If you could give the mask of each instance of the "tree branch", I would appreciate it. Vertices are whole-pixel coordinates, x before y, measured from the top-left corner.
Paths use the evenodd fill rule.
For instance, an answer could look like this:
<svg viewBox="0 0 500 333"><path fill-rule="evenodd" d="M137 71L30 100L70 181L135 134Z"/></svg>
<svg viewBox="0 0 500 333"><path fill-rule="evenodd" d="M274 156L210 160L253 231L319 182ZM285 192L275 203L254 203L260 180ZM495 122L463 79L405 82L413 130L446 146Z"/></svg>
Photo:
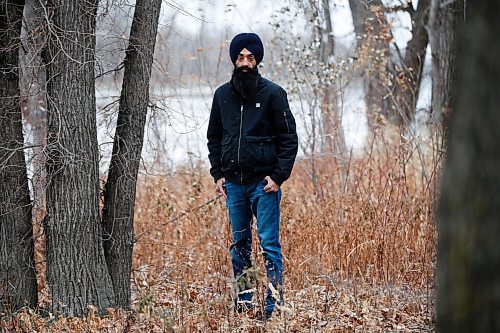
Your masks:
<svg viewBox="0 0 500 333"><path fill-rule="evenodd" d="M98 74L94 79L97 79L106 75L110 74L114 72L117 72L124 68L125 64L123 61L114 69L110 70L103 73Z"/></svg>

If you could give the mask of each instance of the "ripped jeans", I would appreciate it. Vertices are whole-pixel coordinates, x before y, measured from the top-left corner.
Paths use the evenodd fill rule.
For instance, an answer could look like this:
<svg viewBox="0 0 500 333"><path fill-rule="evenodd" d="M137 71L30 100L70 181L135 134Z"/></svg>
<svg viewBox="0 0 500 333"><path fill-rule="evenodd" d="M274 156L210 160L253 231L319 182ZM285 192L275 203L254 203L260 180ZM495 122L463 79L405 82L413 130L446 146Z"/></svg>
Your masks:
<svg viewBox="0 0 500 333"><path fill-rule="evenodd" d="M252 217L256 216L257 233L264 258L268 282L272 284L273 288L268 287L265 310L269 312L273 311L277 302L280 306L283 302L282 285L283 260L279 238L280 232L280 208L281 190L266 194L263 189L267 183L266 179L252 184L237 184L226 181L227 199L226 203L229 213L229 218L232 230L233 243L230 248L232 259L233 270L237 285L238 297L237 301L239 305L244 304L252 308L253 286L256 272L252 270L251 254L252 250Z"/></svg>

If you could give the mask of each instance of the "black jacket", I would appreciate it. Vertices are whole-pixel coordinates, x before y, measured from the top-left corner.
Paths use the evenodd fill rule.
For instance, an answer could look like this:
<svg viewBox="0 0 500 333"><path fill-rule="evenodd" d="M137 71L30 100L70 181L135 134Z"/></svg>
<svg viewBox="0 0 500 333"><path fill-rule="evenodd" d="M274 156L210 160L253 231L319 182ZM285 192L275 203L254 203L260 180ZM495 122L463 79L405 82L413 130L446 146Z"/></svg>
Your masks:
<svg viewBox="0 0 500 333"><path fill-rule="evenodd" d="M232 182L245 184L261 180L268 175L279 185L289 178L297 154L298 144L295 121L289 107L286 93L283 88L259 75L257 79L257 95L253 101L243 103L230 82L223 85L216 90L213 100L207 134L211 173L215 181L223 177Z"/></svg>

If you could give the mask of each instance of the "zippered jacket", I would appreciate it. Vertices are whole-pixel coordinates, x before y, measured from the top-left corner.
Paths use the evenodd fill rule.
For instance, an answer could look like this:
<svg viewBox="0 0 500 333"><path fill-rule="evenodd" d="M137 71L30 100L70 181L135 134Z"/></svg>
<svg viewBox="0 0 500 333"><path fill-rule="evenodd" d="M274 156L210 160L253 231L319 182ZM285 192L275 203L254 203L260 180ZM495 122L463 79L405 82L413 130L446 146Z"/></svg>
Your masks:
<svg viewBox="0 0 500 333"><path fill-rule="evenodd" d="M266 176L270 176L273 181L279 185L289 178L293 167L298 148L298 141L295 120L291 112L285 90L278 85L264 78L259 75L257 79L257 96L250 102L242 102L230 82L219 87L214 94L207 134L209 155L211 166L210 172L215 181L223 177L231 182L244 184L262 180Z"/></svg>

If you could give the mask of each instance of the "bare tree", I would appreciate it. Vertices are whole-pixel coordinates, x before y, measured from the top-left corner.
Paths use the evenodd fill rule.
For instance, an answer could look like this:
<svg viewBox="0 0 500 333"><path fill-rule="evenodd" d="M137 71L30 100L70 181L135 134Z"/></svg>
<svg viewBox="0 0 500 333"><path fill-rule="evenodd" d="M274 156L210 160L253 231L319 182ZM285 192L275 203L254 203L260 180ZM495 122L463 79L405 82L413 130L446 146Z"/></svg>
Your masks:
<svg viewBox="0 0 500 333"><path fill-rule="evenodd" d="M368 126L373 127L378 114L389 115L388 101L385 97L387 96L388 90L390 60L389 47L392 36L389 25L385 16L385 8L380 0L376 0L367 2L360 0L349 0L357 40L356 57L358 60L356 66L356 75L363 75L365 79L365 101L367 112Z"/></svg>
<svg viewBox="0 0 500 333"><path fill-rule="evenodd" d="M341 122L340 110L338 106L338 85L333 82L323 88L322 123L326 141L325 150L337 157L341 164L345 163L347 152L344 133ZM335 56L335 47L332 20L330 9L330 0L322 0L325 24L325 29L321 32L323 36L323 46L321 58L321 62L327 66L331 64L332 60Z"/></svg>
<svg viewBox="0 0 500 333"><path fill-rule="evenodd" d="M373 1L349 0L357 42L358 57L363 62L367 58L366 64L363 65L367 83L366 102L370 126L373 126L375 115L381 113L389 116L404 126L409 126L414 117L418 98L428 38L427 28L429 5L429 0L418 0L418 8L414 10L411 0L402 3L402 5L391 8L385 8L380 0ZM404 58L400 60L402 64L401 69L395 69L395 65L390 58L389 50L389 44L392 39L392 33L385 15L388 11L394 12L399 11L405 11L409 13L412 24L412 37L407 45ZM390 71L393 77L386 76ZM392 95L393 99L387 98Z"/></svg>
<svg viewBox="0 0 500 333"><path fill-rule="evenodd" d="M33 231L31 220L31 205L24 153L24 147L21 118L19 79L19 51L22 17L24 1L0 1L0 8L0 301L0 312L11 310L15 311L24 306L33 307L37 304L37 286L34 265L34 254Z"/></svg>
<svg viewBox="0 0 500 333"><path fill-rule="evenodd" d="M404 80L400 80L398 87L399 93L396 99L403 119L409 123L414 119L419 95L422 78L426 50L429 39L427 31L427 27L429 12L429 6L430 0L419 0L417 10L414 10L411 2L407 5L405 9L410 15L412 23L412 37L407 46L404 59L402 72Z"/></svg>
<svg viewBox="0 0 500 333"><path fill-rule="evenodd" d="M325 82L319 87L321 102L321 122L324 139L323 152L334 156L341 164L345 160L346 148L344 133L342 128L340 110L338 106L338 84L334 81ZM335 66L335 42L333 32L332 18L330 10L330 0L323 0L321 1L309 1L309 5L305 7L306 15L310 16L309 20L314 22L314 28L315 39L320 41L320 46L317 50L317 57L324 70Z"/></svg>
<svg viewBox="0 0 500 333"><path fill-rule="evenodd" d="M500 96L497 91L500 81L500 64L498 57L500 45L497 41L500 34L500 2L493 0L468 2L466 20L457 31L456 56L456 81L452 87L452 111L449 125L448 154L442 181L441 195L438 214L439 238L437 277L438 294L437 311L438 327L440 332L500 332L500 273L500 251L498 239L500 232L500 150L498 146L500 139Z"/></svg>
<svg viewBox="0 0 500 333"><path fill-rule="evenodd" d="M445 126L446 120L450 113L451 95L451 88L455 75L455 55L453 51L457 22L464 16L464 0L455 0L451 1L437 0L432 0L430 11L429 26L432 32L430 36L430 41L432 52L432 81L433 85L432 92L432 116L434 124L439 128Z"/></svg>
<svg viewBox="0 0 500 333"><path fill-rule="evenodd" d="M353 21L354 30L356 38L356 49L359 49L362 43L363 38L365 29L365 24L368 14L367 6L364 1L358 0L349 0L349 5Z"/></svg>
<svg viewBox="0 0 500 333"><path fill-rule="evenodd" d="M102 237L102 229L99 212L99 190L97 134L95 113L96 109L94 79L96 13L98 0L80 1L51 0L46 4L47 18L50 22L48 28L50 32L44 58L47 68L48 120L47 159L47 214L45 218L45 227L47 242L47 280L52 300L52 313L74 316L82 316L86 314L90 304L103 309L114 305L114 294L111 280L105 260Z"/></svg>
<svg viewBox="0 0 500 333"><path fill-rule="evenodd" d="M106 259L113 282L117 306L129 308L131 299L130 282L134 236L134 208L137 178L142 148L149 98L149 87L159 16L162 0L137 0L131 30L128 48L126 52L124 78L120 100L119 112L116 129L112 156L104 198L103 221L105 229L105 247Z"/></svg>

